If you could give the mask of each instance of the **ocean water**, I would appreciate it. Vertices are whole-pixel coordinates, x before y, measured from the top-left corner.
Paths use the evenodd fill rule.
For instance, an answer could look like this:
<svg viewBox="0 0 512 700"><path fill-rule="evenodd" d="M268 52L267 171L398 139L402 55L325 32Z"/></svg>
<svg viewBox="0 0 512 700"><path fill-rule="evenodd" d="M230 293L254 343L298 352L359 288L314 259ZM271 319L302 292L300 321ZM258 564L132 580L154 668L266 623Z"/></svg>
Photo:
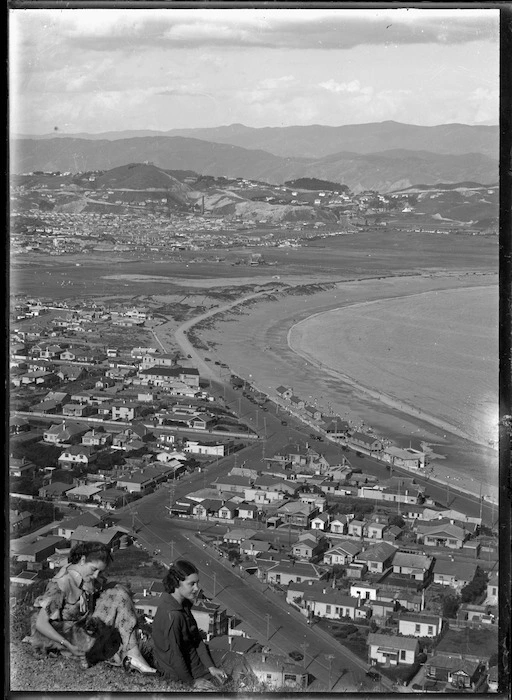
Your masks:
<svg viewBox="0 0 512 700"><path fill-rule="evenodd" d="M290 348L369 389L430 416L480 444L496 444L498 433L498 286L477 287L420 293L400 298L361 303L311 316L293 327L289 335Z"/></svg>

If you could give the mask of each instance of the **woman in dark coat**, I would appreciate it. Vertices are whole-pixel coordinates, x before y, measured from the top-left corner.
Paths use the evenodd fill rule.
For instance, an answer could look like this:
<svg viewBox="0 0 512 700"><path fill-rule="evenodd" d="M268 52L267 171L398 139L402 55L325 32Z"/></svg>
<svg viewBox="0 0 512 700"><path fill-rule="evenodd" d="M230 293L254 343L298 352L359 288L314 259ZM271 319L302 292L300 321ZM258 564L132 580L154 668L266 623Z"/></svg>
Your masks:
<svg viewBox="0 0 512 700"><path fill-rule="evenodd" d="M212 681L215 680L221 682L226 679L226 674L216 667L200 634L191 610L199 591L198 583L199 579L197 567L185 560L178 560L170 568L163 581L165 592L162 596L152 626L154 660L158 671L168 680L181 682L192 686L197 690L211 690L218 689Z"/></svg>

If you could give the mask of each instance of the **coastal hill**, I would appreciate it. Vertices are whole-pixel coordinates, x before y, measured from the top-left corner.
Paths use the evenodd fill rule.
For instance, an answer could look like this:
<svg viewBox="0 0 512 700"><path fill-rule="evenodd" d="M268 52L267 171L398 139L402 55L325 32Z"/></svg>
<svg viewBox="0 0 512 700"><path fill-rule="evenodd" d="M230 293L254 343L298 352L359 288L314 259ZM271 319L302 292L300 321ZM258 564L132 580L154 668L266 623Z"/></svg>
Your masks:
<svg viewBox="0 0 512 700"><path fill-rule="evenodd" d="M55 133L39 136L24 135L23 138L44 139L64 138L69 137L92 140L114 140L146 137L179 136L213 142L233 145L252 150L263 150L278 156L319 158L336 152L373 153L396 149L403 149L444 154L480 153L497 160L499 150L499 126L469 125L455 123L432 126L422 126L400 123L392 120L378 123L354 124L335 127L320 125L253 128L238 124L209 128L197 128L175 129L163 132L150 130L107 132L95 134L61 134Z"/></svg>
<svg viewBox="0 0 512 700"><path fill-rule="evenodd" d="M472 180L487 184L495 182L497 178L497 159L482 153L472 152L449 155L422 150L395 149L363 154L350 151L334 152L321 158L301 157L281 157L263 150L254 150L228 144L209 142L193 138L157 136L114 140L100 140L65 138L41 139L19 139L13 145L12 170L17 173L40 171L77 171L105 170L126 165L127 161L140 163L149 162L164 170L193 170L205 175L248 178L276 184L302 177L311 177L342 183L355 192L371 189L384 193L418 183L433 184L437 182L453 183Z"/></svg>

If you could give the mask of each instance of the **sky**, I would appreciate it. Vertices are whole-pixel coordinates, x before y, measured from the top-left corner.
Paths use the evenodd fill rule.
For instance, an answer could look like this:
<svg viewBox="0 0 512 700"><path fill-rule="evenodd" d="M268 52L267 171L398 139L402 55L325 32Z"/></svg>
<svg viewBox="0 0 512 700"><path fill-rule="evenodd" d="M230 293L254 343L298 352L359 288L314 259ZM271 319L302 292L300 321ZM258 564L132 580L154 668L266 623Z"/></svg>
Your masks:
<svg viewBox="0 0 512 700"><path fill-rule="evenodd" d="M391 120L429 126L446 123L497 124L499 104L499 10L490 9L315 9L196 9L9 9L9 97L11 134L69 133L211 127L240 123L252 127L320 124L334 126Z"/></svg>

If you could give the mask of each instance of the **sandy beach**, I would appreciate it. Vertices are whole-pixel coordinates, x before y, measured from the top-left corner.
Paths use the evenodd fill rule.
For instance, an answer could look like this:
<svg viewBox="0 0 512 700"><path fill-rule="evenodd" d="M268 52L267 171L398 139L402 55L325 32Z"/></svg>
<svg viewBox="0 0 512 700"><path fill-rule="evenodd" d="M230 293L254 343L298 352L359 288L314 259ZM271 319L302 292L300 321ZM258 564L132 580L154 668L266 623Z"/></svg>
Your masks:
<svg viewBox="0 0 512 700"><path fill-rule="evenodd" d="M279 294L270 300L252 302L250 309L242 307L216 318L207 330L200 330L200 337L210 345L209 356L226 362L232 371L245 377L261 390L274 397L278 385L291 386L297 395L328 413L335 413L359 426L371 426L376 435L384 437L401 447L428 444L435 454L433 464L437 477L477 494L497 495L498 458L497 451L466 433L433 412L420 412L411 405L378 392L374 395L361 383L350 381L328 366L296 352L289 346L290 330L304 320L317 314L358 304L385 299L398 299L425 292L497 285L497 274L441 274L433 274L339 282L330 290L305 295Z"/></svg>

